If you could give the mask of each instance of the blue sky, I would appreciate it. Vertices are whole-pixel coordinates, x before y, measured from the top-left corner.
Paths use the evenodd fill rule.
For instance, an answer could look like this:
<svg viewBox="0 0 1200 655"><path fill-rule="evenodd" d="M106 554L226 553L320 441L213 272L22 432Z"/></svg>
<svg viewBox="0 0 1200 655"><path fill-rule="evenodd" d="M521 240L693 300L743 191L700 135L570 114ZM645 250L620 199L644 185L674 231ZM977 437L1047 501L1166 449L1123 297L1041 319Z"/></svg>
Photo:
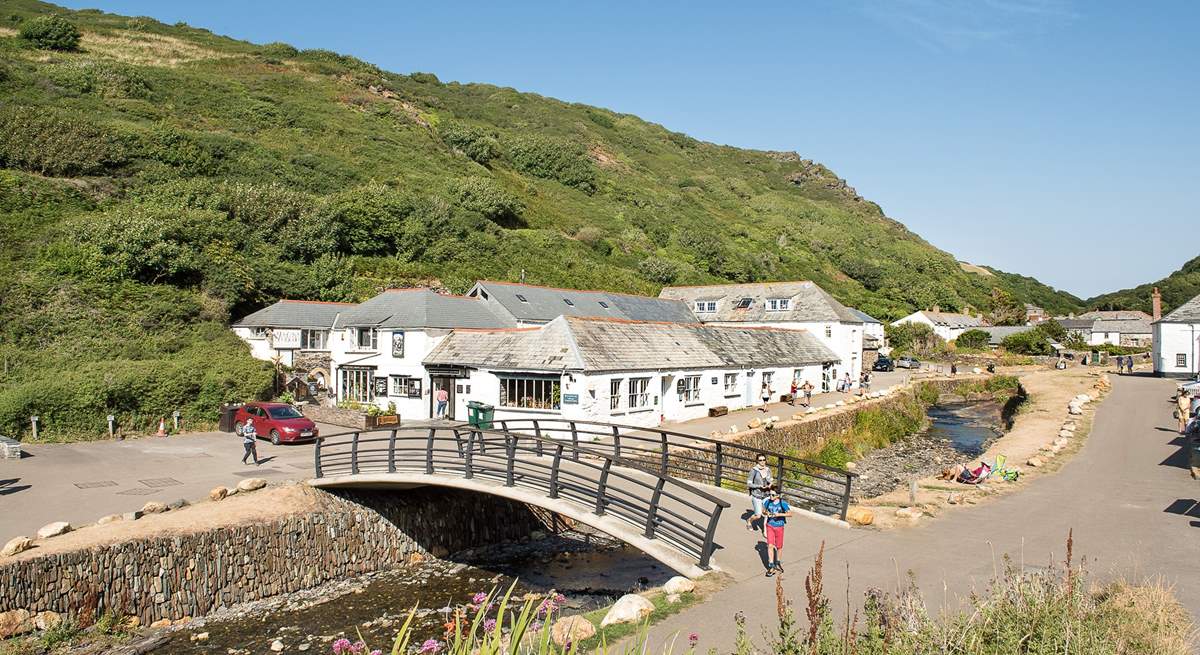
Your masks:
<svg viewBox="0 0 1200 655"><path fill-rule="evenodd" d="M1084 297L1157 279L1200 253L1190 238L1200 198L1200 41L1194 38L1200 3L1166 0L1149 3L1055 0L824 0L763 3L698 2L608 3L388 2L370 3L287 0L164 2L153 0L68 0L61 4L187 23L253 42L281 41L351 54L396 72L429 71L446 80L485 82L634 114L704 140L752 148L792 150L826 164L894 218L961 259L1026 274Z"/></svg>

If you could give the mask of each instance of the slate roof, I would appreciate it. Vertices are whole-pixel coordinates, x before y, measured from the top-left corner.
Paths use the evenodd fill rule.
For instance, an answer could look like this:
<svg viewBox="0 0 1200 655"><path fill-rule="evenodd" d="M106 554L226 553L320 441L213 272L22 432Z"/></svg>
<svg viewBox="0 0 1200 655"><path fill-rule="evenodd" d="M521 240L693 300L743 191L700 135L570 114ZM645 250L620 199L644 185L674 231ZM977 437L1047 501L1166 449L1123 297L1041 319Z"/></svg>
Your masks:
<svg viewBox="0 0 1200 655"><path fill-rule="evenodd" d="M1063 318L1056 318L1052 319L1060 324L1063 328L1068 330L1091 331L1095 323L1095 319Z"/></svg>
<svg viewBox="0 0 1200 655"><path fill-rule="evenodd" d="M1086 319L1115 320L1140 320L1151 321L1152 317L1148 314L1144 312L1136 310L1121 310L1105 311L1095 310L1079 314L1077 318Z"/></svg>
<svg viewBox="0 0 1200 655"><path fill-rule="evenodd" d="M248 315L233 324L233 327L309 328L310 329L329 329L333 327L339 314L352 310L355 304L315 301L281 300L273 304Z"/></svg>
<svg viewBox="0 0 1200 655"><path fill-rule="evenodd" d="M1132 320L1096 320L1092 328L1092 332L1110 332L1122 334L1150 334L1152 330L1149 319L1134 319Z"/></svg>
<svg viewBox="0 0 1200 655"><path fill-rule="evenodd" d="M1199 295L1181 305L1165 316L1161 318L1159 322L1176 323L1200 323L1200 295Z"/></svg>
<svg viewBox="0 0 1200 655"><path fill-rule="evenodd" d="M1000 345L1006 337L1016 334L1026 332L1034 329L1034 326L996 326L992 327L984 327L976 328L989 333L989 345L994 346Z"/></svg>
<svg viewBox="0 0 1200 655"><path fill-rule="evenodd" d="M431 351L424 361L425 365L451 365L510 370L545 371L573 370L587 372L738 368L772 366L797 366L839 361L838 356L811 334L803 330L628 321L624 320L563 316L541 327L510 330L474 331L456 330Z"/></svg>
<svg viewBox="0 0 1200 655"><path fill-rule="evenodd" d="M694 323L698 321L686 305L680 302L614 292L565 289L507 282L487 281L478 281L469 294L474 295L482 290L517 320L531 322L548 322L560 316L575 316L617 318L631 320Z"/></svg>
<svg viewBox="0 0 1200 655"><path fill-rule="evenodd" d="M863 323L864 319L839 302L812 281L795 281L678 287L665 287L660 293L660 298L684 301L690 311L697 300L717 300L717 312L697 314L698 319L707 322L830 322ZM789 298L791 309L784 311L767 311L767 299ZM751 298L751 305L745 309L737 309L736 305L742 298Z"/></svg>
<svg viewBox="0 0 1200 655"><path fill-rule="evenodd" d="M982 328L988 326L987 322L981 318L960 313L944 312L940 312L928 310L924 310L920 312L936 325L946 327L958 328L963 327L971 328L978 327Z"/></svg>
<svg viewBox="0 0 1200 655"><path fill-rule="evenodd" d="M384 328L499 328L516 326L510 318L498 314L483 301L462 296L442 295L425 288L389 290L381 293L343 314L338 326L370 326Z"/></svg>
<svg viewBox="0 0 1200 655"><path fill-rule="evenodd" d="M847 306L846 309L866 324L883 324L879 320L856 308Z"/></svg>

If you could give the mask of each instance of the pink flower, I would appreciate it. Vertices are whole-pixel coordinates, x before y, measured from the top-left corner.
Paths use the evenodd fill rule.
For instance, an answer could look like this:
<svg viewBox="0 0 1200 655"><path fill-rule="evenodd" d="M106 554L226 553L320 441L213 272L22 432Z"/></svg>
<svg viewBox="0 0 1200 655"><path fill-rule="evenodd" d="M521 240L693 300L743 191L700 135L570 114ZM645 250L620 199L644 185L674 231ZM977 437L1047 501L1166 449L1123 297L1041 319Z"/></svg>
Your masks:
<svg viewBox="0 0 1200 655"><path fill-rule="evenodd" d="M370 653L370 655L382 655L382 651L380 650L372 650Z"/></svg>
<svg viewBox="0 0 1200 655"><path fill-rule="evenodd" d="M435 639L427 639L422 645L418 652L424 654L437 654L441 649L441 643Z"/></svg>
<svg viewBox="0 0 1200 655"><path fill-rule="evenodd" d="M688 637L689 645L694 648L697 644L699 640L699 635L695 632L691 632Z"/></svg>
<svg viewBox="0 0 1200 655"><path fill-rule="evenodd" d="M366 645L363 641L358 641L350 646L350 650L354 655L358 655L362 653L366 649Z"/></svg>
<svg viewBox="0 0 1200 655"><path fill-rule="evenodd" d="M484 621L483 628L485 633L491 633L495 631L498 622L494 619L490 618Z"/></svg>
<svg viewBox="0 0 1200 655"><path fill-rule="evenodd" d="M476 605L479 605L485 602L488 598L488 594L481 592L476 592L472 597L471 602Z"/></svg>
<svg viewBox="0 0 1200 655"><path fill-rule="evenodd" d="M332 645L332 650L335 655L342 655L350 651L352 646L350 640L342 638L335 641Z"/></svg>
<svg viewBox="0 0 1200 655"><path fill-rule="evenodd" d="M553 597L555 604L561 606L565 604L567 599L564 594L558 593Z"/></svg>

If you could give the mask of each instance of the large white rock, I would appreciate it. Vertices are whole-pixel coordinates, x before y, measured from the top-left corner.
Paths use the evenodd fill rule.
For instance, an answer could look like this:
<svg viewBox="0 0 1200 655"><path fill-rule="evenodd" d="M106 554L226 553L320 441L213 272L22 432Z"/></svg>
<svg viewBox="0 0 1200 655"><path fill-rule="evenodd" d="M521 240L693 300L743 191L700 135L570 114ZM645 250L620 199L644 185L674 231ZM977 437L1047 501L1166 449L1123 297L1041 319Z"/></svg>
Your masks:
<svg viewBox="0 0 1200 655"><path fill-rule="evenodd" d="M674 576L667 581L663 587L663 591L668 594L681 594L690 592L695 589L695 582L683 576Z"/></svg>
<svg viewBox="0 0 1200 655"><path fill-rule="evenodd" d="M39 539L45 539L61 535L71 531L72 527L69 522L62 521L47 524L37 531L37 535Z"/></svg>
<svg viewBox="0 0 1200 655"><path fill-rule="evenodd" d="M601 628L616 624L639 622L655 610L653 604L645 598L636 594L626 594L617 601L601 621Z"/></svg>
<svg viewBox="0 0 1200 655"><path fill-rule="evenodd" d="M32 540L24 536L19 536L8 541L0 551L0 556L12 556L29 549L32 547Z"/></svg>
<svg viewBox="0 0 1200 655"><path fill-rule="evenodd" d="M266 486L267 482L261 478L247 478L238 483L237 488L241 491L252 491L260 489Z"/></svg>
<svg viewBox="0 0 1200 655"><path fill-rule="evenodd" d="M6 639L13 636L33 631L35 627L32 615L26 609L16 609L3 612L0 612L0 639Z"/></svg>
<svg viewBox="0 0 1200 655"><path fill-rule="evenodd" d="M551 628L551 637L554 643L560 647L564 647L569 643L577 644L595 635L596 631L591 622L579 615L562 617L556 620Z"/></svg>

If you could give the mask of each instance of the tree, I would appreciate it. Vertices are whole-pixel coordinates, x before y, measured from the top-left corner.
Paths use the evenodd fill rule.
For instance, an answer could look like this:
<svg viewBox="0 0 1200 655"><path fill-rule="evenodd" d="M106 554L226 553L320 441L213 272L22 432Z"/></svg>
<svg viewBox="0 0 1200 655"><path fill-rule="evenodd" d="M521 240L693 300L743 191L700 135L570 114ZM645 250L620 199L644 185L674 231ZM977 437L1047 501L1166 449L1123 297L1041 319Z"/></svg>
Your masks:
<svg viewBox="0 0 1200 655"><path fill-rule="evenodd" d="M1012 326L1024 324L1026 319L1025 308L1023 304L1015 299L1011 294L997 287L993 287L991 295L991 304L990 321L993 325L1002 326Z"/></svg>
<svg viewBox="0 0 1200 655"><path fill-rule="evenodd" d="M1030 355L1053 355L1054 350L1045 334L1036 328L1009 335L1002 341L1002 345L1006 351L1017 354Z"/></svg>
<svg viewBox="0 0 1200 655"><path fill-rule="evenodd" d="M30 42L39 48L62 51L72 51L76 50L81 39L81 33L75 25L60 16L52 15L48 16L40 16L22 24L19 33L20 38Z"/></svg>
<svg viewBox="0 0 1200 655"><path fill-rule="evenodd" d="M979 349L983 349L988 346L990 339L989 333L980 329L971 329L962 333L955 341L956 345L960 348Z"/></svg>
<svg viewBox="0 0 1200 655"><path fill-rule="evenodd" d="M1061 343L1065 342L1068 338L1068 334L1065 328L1057 321L1053 319L1049 319L1039 324L1036 328L1050 339L1050 340Z"/></svg>
<svg viewBox="0 0 1200 655"><path fill-rule="evenodd" d="M885 330L889 344L898 351L926 354L939 349L944 344L944 340L934 332L932 327L923 323L908 322L897 325L886 325Z"/></svg>

